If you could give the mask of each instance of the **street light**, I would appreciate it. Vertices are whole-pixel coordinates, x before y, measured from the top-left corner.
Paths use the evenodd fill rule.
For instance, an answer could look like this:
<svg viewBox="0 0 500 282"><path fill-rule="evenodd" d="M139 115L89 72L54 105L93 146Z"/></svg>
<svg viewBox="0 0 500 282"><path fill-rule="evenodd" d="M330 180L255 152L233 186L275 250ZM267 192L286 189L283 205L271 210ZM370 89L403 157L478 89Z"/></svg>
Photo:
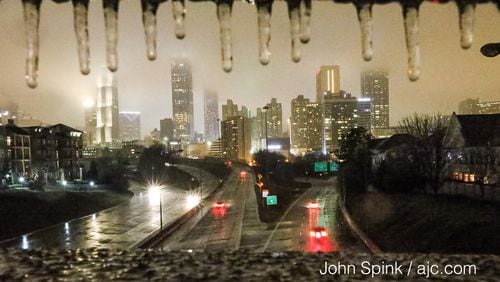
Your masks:
<svg viewBox="0 0 500 282"><path fill-rule="evenodd" d="M150 184L149 189L150 197L155 197L153 196L158 195L159 197L160 218L160 230L164 229L163 228L162 211L162 204L161 193L161 189L164 188L160 185L155 183L151 183L153 184Z"/></svg>

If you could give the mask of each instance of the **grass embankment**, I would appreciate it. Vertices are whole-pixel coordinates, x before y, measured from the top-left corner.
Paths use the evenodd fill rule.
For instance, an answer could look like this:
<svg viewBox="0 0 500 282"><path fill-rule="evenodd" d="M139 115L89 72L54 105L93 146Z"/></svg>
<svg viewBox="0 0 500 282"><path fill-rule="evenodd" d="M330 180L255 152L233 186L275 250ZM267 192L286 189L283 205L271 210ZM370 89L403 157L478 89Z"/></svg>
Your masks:
<svg viewBox="0 0 500 282"><path fill-rule="evenodd" d="M114 206L127 200L132 196L132 193L96 192L40 192L18 191L7 191L5 192L0 192L0 240L8 239L13 237L55 224L94 213L107 208Z"/></svg>
<svg viewBox="0 0 500 282"><path fill-rule="evenodd" d="M500 242L499 238L500 230L500 204L495 202L484 202L459 196L411 194L400 194L366 193L352 199L349 209L356 221L367 234L385 252L461 253L500 254Z"/></svg>

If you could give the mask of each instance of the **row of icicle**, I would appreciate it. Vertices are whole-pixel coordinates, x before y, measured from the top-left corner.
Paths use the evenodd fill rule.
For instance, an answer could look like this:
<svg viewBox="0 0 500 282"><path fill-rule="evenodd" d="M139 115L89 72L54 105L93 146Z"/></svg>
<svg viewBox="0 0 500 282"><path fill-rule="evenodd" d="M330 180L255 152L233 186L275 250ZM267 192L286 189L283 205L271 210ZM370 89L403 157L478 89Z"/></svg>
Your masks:
<svg viewBox="0 0 500 282"><path fill-rule="evenodd" d="M37 87L37 80L39 49L39 23L41 0L23 0L24 16L26 27L27 45L26 74L27 85L32 88ZM286 0L290 22L291 48L291 58L295 63L301 60L300 43L306 43L310 40L311 0ZM411 81L416 81L420 74L420 59L418 19L418 11L421 1L417 1L410 5L403 5L404 24L408 54L408 76ZM90 73L89 62L89 53L88 14L89 0L72 0L74 13L74 27L77 41L80 70L83 75ZM118 20L119 0L103 0L103 5L106 35L107 68L115 72L118 68ZM222 54L222 67L227 73L232 70L231 16L233 0L217 0L217 15L220 27L220 35ZM256 5L258 17L259 59L264 66L269 63L271 54L269 47L271 36L270 26L273 0L256 0ZM159 4L166 0L141 0L143 22L146 41L147 58L154 61L157 57L156 42L157 32L156 15ZM372 2L363 2L355 1L361 29L362 56L365 61L370 61L373 55L372 42ZM460 16L459 23L461 31L461 45L465 50L471 46L473 38L473 28L475 3L458 2ZM185 37L185 16L186 12L184 0L172 0L172 11L175 24L175 33L178 40Z"/></svg>

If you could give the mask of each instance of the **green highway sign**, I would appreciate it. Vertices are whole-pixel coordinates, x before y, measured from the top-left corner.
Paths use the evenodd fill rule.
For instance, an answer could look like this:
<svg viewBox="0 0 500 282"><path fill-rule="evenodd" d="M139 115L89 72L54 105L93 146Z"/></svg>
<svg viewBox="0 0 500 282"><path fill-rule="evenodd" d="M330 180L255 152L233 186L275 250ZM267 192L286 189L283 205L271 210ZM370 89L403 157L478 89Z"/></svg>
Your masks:
<svg viewBox="0 0 500 282"><path fill-rule="evenodd" d="M336 162L331 162L330 165L330 171L333 172L338 172L339 170L339 164Z"/></svg>
<svg viewBox="0 0 500 282"><path fill-rule="evenodd" d="M326 162L315 162L314 165L314 172L327 172L328 170L328 163Z"/></svg>
<svg viewBox="0 0 500 282"><path fill-rule="evenodd" d="M278 199L277 201L277 196L275 195L268 195L266 199L267 206L268 205L277 205Z"/></svg>

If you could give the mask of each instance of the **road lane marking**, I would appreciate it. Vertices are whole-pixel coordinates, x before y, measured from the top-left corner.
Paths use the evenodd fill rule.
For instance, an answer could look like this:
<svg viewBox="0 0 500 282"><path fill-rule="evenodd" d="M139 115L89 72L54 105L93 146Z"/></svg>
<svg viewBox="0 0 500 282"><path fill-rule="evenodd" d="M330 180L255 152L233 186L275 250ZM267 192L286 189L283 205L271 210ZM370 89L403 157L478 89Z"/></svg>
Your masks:
<svg viewBox="0 0 500 282"><path fill-rule="evenodd" d="M310 189L308 189L304 191L301 196L298 197L289 207L286 211L284 215L282 216L280 220L271 233L266 242L264 246L261 250L261 252L264 252L268 247L271 241L274 234L284 219L288 214L292 208L296 205L299 200L303 198L309 190Z"/></svg>

